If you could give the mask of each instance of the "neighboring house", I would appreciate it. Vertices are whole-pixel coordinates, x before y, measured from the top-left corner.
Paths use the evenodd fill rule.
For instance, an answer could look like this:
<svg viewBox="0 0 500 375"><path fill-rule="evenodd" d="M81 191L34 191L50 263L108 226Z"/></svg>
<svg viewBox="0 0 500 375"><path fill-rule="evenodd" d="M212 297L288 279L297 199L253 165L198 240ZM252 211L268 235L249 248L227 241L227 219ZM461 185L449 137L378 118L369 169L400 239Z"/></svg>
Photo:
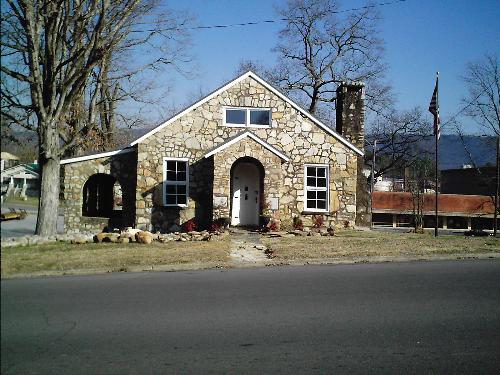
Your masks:
<svg viewBox="0 0 500 375"><path fill-rule="evenodd" d="M1 151L1 171L8 168L12 167L18 164L19 164L19 157L8 152Z"/></svg>
<svg viewBox="0 0 500 375"><path fill-rule="evenodd" d="M2 195L10 195L10 194L23 196L38 196L39 188L39 165L35 163L31 163L27 164L19 164L1 171L2 187Z"/></svg>
<svg viewBox="0 0 500 375"><path fill-rule="evenodd" d="M364 85L355 83L340 85L337 94L337 132L314 117L253 72L248 72L230 82L134 141L126 149L62 160L62 193L66 231L97 230L107 227L131 226L156 231L170 231L190 219L195 219L199 227L208 226L214 220L227 217L232 225L251 226L259 225L261 214L270 212L277 223L292 225L293 217L301 217L305 225L312 225L312 215L321 215L326 225L353 225L356 217L356 194L358 159L362 159L364 136ZM121 207L116 204L116 192L121 188Z"/></svg>

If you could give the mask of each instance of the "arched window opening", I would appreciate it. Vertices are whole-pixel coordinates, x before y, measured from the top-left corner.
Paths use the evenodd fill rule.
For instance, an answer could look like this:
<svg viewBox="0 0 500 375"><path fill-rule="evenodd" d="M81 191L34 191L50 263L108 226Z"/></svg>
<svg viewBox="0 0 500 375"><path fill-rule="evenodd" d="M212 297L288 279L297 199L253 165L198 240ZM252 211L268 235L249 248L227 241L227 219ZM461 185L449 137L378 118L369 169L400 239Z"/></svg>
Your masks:
<svg viewBox="0 0 500 375"><path fill-rule="evenodd" d="M121 186L117 180L114 184L113 189L113 194L114 198L113 200L114 204L113 209L115 211L121 211L123 206L122 197L122 190Z"/></svg>
<svg viewBox="0 0 500 375"><path fill-rule="evenodd" d="M83 188L83 197L82 216L100 217L112 218L115 204L115 185L119 184L114 177L106 174L99 173L89 177Z"/></svg>

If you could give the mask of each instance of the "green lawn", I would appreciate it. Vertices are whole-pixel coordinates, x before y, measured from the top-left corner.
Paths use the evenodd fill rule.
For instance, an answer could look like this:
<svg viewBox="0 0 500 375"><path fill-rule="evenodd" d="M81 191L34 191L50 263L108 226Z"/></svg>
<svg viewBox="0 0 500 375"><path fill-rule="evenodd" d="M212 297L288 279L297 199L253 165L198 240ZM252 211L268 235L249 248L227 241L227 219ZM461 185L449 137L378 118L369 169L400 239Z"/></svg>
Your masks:
<svg viewBox="0 0 500 375"><path fill-rule="evenodd" d="M7 204L11 203L15 204L16 203L29 205L37 207L38 205L38 197L27 197L26 200L23 199L19 197L10 196L6 198L5 199L3 205L7 205Z"/></svg>

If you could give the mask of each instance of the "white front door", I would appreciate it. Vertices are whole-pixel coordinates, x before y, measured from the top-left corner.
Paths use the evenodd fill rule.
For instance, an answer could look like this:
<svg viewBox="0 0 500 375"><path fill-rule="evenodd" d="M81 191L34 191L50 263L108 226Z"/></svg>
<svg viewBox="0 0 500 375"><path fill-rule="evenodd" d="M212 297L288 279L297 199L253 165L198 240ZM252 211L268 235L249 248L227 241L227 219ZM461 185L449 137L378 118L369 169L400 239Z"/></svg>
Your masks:
<svg viewBox="0 0 500 375"><path fill-rule="evenodd" d="M259 193L260 179L258 167L251 163L241 162L233 169L232 184L233 188L232 207L232 217L231 224L234 225L251 226L259 224L259 207L260 191Z"/></svg>

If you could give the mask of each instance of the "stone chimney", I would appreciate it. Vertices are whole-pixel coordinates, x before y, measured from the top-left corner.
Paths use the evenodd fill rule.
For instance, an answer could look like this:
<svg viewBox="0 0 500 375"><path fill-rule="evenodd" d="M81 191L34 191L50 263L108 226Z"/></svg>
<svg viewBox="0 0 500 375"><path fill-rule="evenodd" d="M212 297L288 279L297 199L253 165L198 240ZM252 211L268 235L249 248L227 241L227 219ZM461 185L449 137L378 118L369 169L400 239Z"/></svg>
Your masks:
<svg viewBox="0 0 500 375"><path fill-rule="evenodd" d="M336 131L356 146L362 150L364 149L364 138L365 132L364 128L365 122L365 91L364 84L359 82L345 83L344 82L337 88L336 119Z"/></svg>
<svg viewBox="0 0 500 375"><path fill-rule="evenodd" d="M365 124L365 88L363 83L357 82L343 83L337 88L336 119L336 130L349 141L364 152ZM358 156L357 163L357 178L356 201L356 225L365 226L370 225L371 220L369 207L370 197L368 191L368 186L367 179L363 174L364 156Z"/></svg>

